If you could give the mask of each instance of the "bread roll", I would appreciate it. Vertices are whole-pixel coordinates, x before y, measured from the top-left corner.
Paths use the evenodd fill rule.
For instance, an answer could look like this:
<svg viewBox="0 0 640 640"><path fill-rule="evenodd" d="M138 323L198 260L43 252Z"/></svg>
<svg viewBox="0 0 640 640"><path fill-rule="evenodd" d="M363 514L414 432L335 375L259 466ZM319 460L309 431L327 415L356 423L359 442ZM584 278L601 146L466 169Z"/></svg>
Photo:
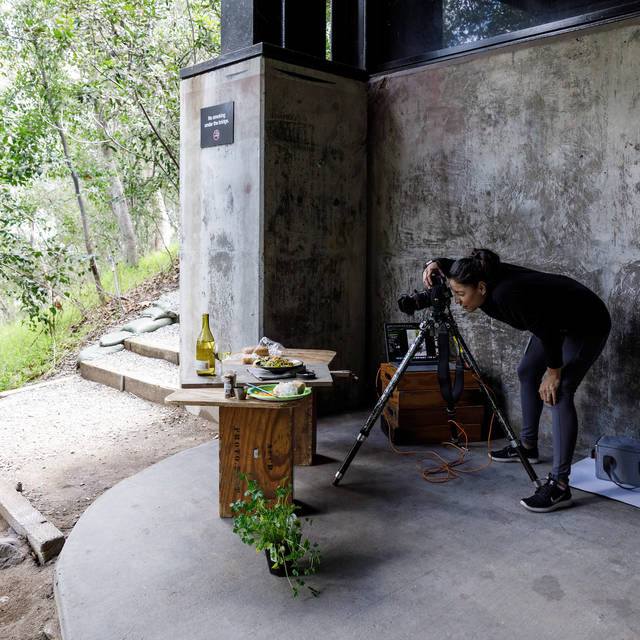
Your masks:
<svg viewBox="0 0 640 640"><path fill-rule="evenodd" d="M268 348L264 346L260 346L255 348L254 351L257 355L262 356L269 356L269 352Z"/></svg>
<svg viewBox="0 0 640 640"><path fill-rule="evenodd" d="M295 386L297 390L297 395L301 394L305 391L306 387L305 382L295 380L291 382L295 385Z"/></svg>
<svg viewBox="0 0 640 640"><path fill-rule="evenodd" d="M242 358L242 364L253 364L256 358L252 355L244 355Z"/></svg>
<svg viewBox="0 0 640 640"><path fill-rule="evenodd" d="M242 349L242 353L247 354L252 354L254 351L255 347L251 346L252 347L246 347Z"/></svg>

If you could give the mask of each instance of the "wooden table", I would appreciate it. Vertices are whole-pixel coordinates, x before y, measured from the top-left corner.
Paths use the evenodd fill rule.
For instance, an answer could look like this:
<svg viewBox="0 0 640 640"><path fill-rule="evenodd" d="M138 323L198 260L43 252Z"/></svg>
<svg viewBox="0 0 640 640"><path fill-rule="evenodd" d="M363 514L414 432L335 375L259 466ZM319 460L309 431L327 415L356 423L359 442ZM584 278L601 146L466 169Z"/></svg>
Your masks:
<svg viewBox="0 0 640 640"><path fill-rule="evenodd" d="M329 350L303 349L285 349L283 355L288 358L302 361L307 367L315 372L317 377L312 380L302 380L309 386L315 387L322 386L332 386L333 380L329 371L329 366L337 352ZM223 387L222 374L231 369L237 373L237 383L248 383L259 385L261 382L251 375L247 373L247 368L251 368L251 365L244 364L239 360L233 360L229 358L223 361L219 375L213 376L198 376L195 372L181 381L182 389L193 388L216 388ZM268 381L262 382L267 385Z"/></svg>
<svg viewBox="0 0 640 640"><path fill-rule="evenodd" d="M214 380L205 380L202 387L185 387L169 395L164 401L171 404L219 407L219 433L220 437L219 458L219 513L221 517L231 517L230 503L243 497L247 485L239 477L239 473L248 473L259 482L267 497L274 497L276 487L285 476L293 484L293 465L311 465L316 445L316 396L315 391L304 398L289 402L277 402L249 399L241 401L234 398L225 398L221 383ZM332 379L328 365L335 355L334 351L306 350L286 350L285 356L302 360L318 376L311 380L302 380L311 388L332 386ZM249 365L225 360L224 370L232 369L238 372ZM259 381L246 374L247 381L259 385ZM238 375L237 381L243 383L245 376Z"/></svg>

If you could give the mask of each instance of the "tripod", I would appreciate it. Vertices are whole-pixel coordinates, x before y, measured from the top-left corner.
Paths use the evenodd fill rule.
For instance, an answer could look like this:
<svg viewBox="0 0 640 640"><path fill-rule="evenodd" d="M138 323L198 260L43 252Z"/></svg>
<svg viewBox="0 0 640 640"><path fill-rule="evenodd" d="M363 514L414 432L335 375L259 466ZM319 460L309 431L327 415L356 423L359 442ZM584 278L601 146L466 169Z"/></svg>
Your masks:
<svg viewBox="0 0 640 640"><path fill-rule="evenodd" d="M456 384L452 393L449 380L448 398L446 389L442 382L444 367L446 367L446 376L449 376L448 355L443 355L443 346L446 340L447 347L444 353L448 354L448 340L451 335L458 346L458 371L461 367L462 357L476 377L489 402L491 407L512 447L514 447L523 466L533 483L538 487L543 485L526 457L523 448L502 411L497 405L491 392L482 379L479 369L458 328L449 308L433 309L431 316L420 323L418 334L401 363L370 414L334 478L333 485L337 487L362 444L366 439L376 421L380 416L388 400L394 391L411 360L430 331L437 325L440 351L439 376L444 397L447 402L447 411L450 421L455 413L455 404L462 389L462 376L456 375ZM453 443L457 443L457 433L454 425L450 423Z"/></svg>

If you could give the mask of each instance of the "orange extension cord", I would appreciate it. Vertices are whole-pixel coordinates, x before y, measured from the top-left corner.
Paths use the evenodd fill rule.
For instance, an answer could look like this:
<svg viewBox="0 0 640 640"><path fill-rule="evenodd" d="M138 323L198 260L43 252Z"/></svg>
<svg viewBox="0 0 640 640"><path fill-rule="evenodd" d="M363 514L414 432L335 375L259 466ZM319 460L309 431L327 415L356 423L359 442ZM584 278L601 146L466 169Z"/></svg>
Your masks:
<svg viewBox="0 0 640 640"><path fill-rule="evenodd" d="M463 473L473 473L478 472L490 466L492 462L491 456L487 464L473 469L464 469L458 468L466 462L465 458L468 452L468 436L461 424L454 420L447 421L454 424L458 430L458 437L463 436L465 445L461 447L451 442L441 442L445 446L450 446L459 451L458 457L452 460L447 459L434 450L428 450L418 451L414 450L402 451L395 446L391 439L391 428L388 429L388 438L390 447L398 455L422 455L416 461L416 465L425 480L432 483L444 483L456 478ZM493 423L496 414L492 412L488 435L487 443L489 454L492 452L490 445ZM380 383L381 368L379 367L376 378L376 391ZM429 459L433 463L429 465L421 464ZM479 382L477 376L472 373L473 378ZM493 390L487 386L490 392L494 395Z"/></svg>

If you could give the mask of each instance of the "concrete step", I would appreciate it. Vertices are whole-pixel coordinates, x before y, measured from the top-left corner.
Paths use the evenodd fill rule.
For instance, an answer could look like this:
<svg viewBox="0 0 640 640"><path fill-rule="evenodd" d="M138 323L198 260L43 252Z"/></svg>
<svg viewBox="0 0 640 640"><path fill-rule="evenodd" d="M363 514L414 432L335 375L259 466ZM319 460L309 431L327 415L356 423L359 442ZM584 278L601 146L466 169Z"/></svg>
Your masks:
<svg viewBox="0 0 640 640"><path fill-rule="evenodd" d="M165 360L176 365L179 365L179 324L176 323L149 333L137 335L124 341L125 349L146 357Z"/></svg>
<svg viewBox="0 0 640 640"><path fill-rule="evenodd" d="M122 391L126 391L146 400L163 405L166 396L180 388L179 375L179 324L174 324L158 330L150 334L142 334L126 340L124 350L103 357L99 359L82 361L79 366L81 375L87 379ZM186 407L188 412L218 424L219 416L218 407Z"/></svg>
<svg viewBox="0 0 640 640"><path fill-rule="evenodd" d="M85 378L122 391L127 391L137 396L155 403L164 404L165 397L179 388L179 371L178 366L164 359L151 358L126 349L95 360L84 361L80 363L80 373Z"/></svg>

